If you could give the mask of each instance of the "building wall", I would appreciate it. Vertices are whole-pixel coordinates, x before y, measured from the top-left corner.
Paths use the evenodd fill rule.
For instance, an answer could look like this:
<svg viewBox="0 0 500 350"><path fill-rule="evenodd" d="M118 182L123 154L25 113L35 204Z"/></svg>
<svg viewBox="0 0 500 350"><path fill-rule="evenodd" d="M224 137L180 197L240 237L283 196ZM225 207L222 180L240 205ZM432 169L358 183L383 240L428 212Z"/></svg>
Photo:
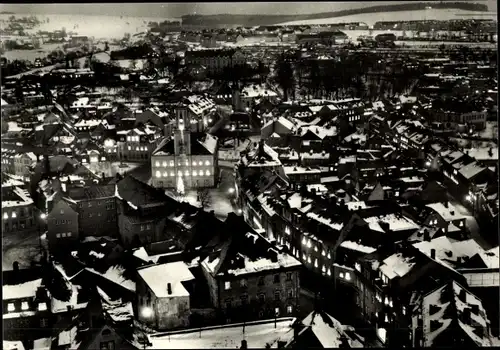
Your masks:
<svg viewBox="0 0 500 350"><path fill-rule="evenodd" d="M276 309L279 316L294 315L298 310L299 305L298 300L300 292L300 272L296 269L288 269L284 271L266 271L265 273L240 276L236 277L231 276L217 277L217 282L219 291L220 309L227 319L235 321L245 319L249 320L254 319L263 319L275 316ZM275 280L275 276L279 276L279 280ZM227 283L230 283L229 290ZM234 277L230 279L226 277Z"/></svg>
<svg viewBox="0 0 500 350"><path fill-rule="evenodd" d="M35 211L33 205L25 205L27 206L6 207L2 207L2 228L4 233L13 232L31 231L37 228L35 217ZM15 213L15 218L13 217L13 213Z"/></svg>
<svg viewBox="0 0 500 350"><path fill-rule="evenodd" d="M217 169L216 158L212 155L188 155L184 156L153 156L152 165L153 186L160 188L177 188L179 175L181 174L184 184L185 189L193 188L214 187L217 179ZM165 168L164 164L168 165ZM202 171L202 176L199 175Z"/></svg>
<svg viewBox="0 0 500 350"><path fill-rule="evenodd" d="M78 241L79 237L78 214L67 203L62 200L60 200L52 209L49 214L47 220L48 231L47 236L50 250L53 252L53 250L61 247L74 244Z"/></svg>
<svg viewBox="0 0 500 350"><path fill-rule="evenodd" d="M116 197L110 197L108 198L98 198L86 200L83 200L78 203L79 223L80 236L113 236L117 234L118 228L117 216Z"/></svg>

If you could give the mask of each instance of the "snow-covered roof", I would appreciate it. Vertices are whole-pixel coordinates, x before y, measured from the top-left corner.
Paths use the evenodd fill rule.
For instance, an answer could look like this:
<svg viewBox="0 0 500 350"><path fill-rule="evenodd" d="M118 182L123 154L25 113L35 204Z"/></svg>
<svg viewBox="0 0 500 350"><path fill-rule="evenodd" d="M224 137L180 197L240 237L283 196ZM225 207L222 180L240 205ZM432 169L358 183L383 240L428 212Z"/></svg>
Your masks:
<svg viewBox="0 0 500 350"><path fill-rule="evenodd" d="M363 218L369 225L370 229L380 232L385 232L380 225L381 222L389 224L389 229L392 231L403 231L415 229L416 231L420 226L409 218L403 216L399 216L395 214L389 214L385 215Z"/></svg>
<svg viewBox="0 0 500 350"><path fill-rule="evenodd" d="M485 332L483 336L476 334L474 326L478 325L487 328L487 322L486 313L482 304L481 300L467 290L455 281L453 281L424 296L422 302L422 316L424 329L428 330L424 335L424 347L432 347L437 337L451 325L454 319L460 328L479 346L492 346L489 334ZM462 316L466 308L470 308L473 304L478 307L478 313L470 312L471 319L467 322ZM465 299L461 298L460 294L465 292ZM437 309L431 313L431 307ZM446 290L451 291L446 294Z"/></svg>
<svg viewBox="0 0 500 350"><path fill-rule="evenodd" d="M480 252L479 254L485 263L488 268L494 268L498 269L500 264L500 261L499 246L496 247L484 252Z"/></svg>
<svg viewBox="0 0 500 350"><path fill-rule="evenodd" d="M178 296L189 296L189 292L184 287L181 282L193 280L194 278L187 265L183 262L175 262L158 265L156 265L138 270L139 275L158 298ZM167 285L169 282L171 285L171 294L168 294Z"/></svg>
<svg viewBox="0 0 500 350"><path fill-rule="evenodd" d="M363 344L356 339L353 339L346 334L345 331L354 331L354 327L342 325L338 320L327 314L320 315L314 311L306 317L302 322L306 327L309 327L320 343L323 348L337 348L341 347L343 335L347 338L350 347L355 348L362 348ZM329 322L324 322L326 317Z"/></svg>
<svg viewBox="0 0 500 350"><path fill-rule="evenodd" d="M313 212L309 212L306 216L317 221L337 231L340 231L343 227L344 226L342 222L334 222L333 220L326 218L323 217L318 214Z"/></svg>
<svg viewBox="0 0 500 350"><path fill-rule="evenodd" d="M285 174L287 175L306 174L320 174L321 170L319 169L306 167L296 166L284 166L283 169Z"/></svg>
<svg viewBox="0 0 500 350"><path fill-rule="evenodd" d="M390 279L397 277L402 277L406 275L412 269L415 264L412 260L413 258L404 257L402 253L398 253L392 255L385 259L379 268L382 273Z"/></svg>
<svg viewBox="0 0 500 350"><path fill-rule="evenodd" d="M89 119L91 120L81 120L77 122L74 126L78 128L79 127L88 127L90 128L98 125L102 122L101 121L93 119Z"/></svg>
<svg viewBox="0 0 500 350"><path fill-rule="evenodd" d="M245 323L245 334L242 334L242 328L241 324L219 326L207 328L199 328L191 332L173 333L164 333L160 335L147 335L152 346L147 349L199 349L222 348L235 349L240 347L243 339L247 341L248 348L266 348L266 344L271 344L271 348L277 348L277 342L280 341L287 343L293 338L294 333L291 326L295 323L295 318L279 318L275 320L252 322Z"/></svg>
<svg viewBox="0 0 500 350"><path fill-rule="evenodd" d="M1 103L1 107L8 106L9 104L2 98L0 99Z"/></svg>
<svg viewBox="0 0 500 350"><path fill-rule="evenodd" d="M3 301L4 300L21 299L26 298L35 297L37 289L42 285L42 279L38 279L30 281L21 284L15 285L3 285L2 292Z"/></svg>
<svg viewBox="0 0 500 350"><path fill-rule="evenodd" d="M33 349L34 350L50 350L52 345L52 338L42 338L34 340Z"/></svg>
<svg viewBox="0 0 500 350"><path fill-rule="evenodd" d="M376 249L376 248L365 246L355 242L351 241L345 241L341 243L341 247L343 247L347 249L353 250L368 254L372 253L377 250Z"/></svg>
<svg viewBox="0 0 500 350"><path fill-rule="evenodd" d="M487 168L480 166L477 162L473 162L473 163L467 165L461 168L460 167L459 173L464 177L467 179L471 179Z"/></svg>
<svg viewBox="0 0 500 350"><path fill-rule="evenodd" d="M28 191L20 187L14 187L13 192L14 194L18 196L18 200L12 200L2 201L2 208L10 208L22 206L25 206L33 204L33 200L32 200Z"/></svg>
<svg viewBox="0 0 500 350"><path fill-rule="evenodd" d="M4 340L3 343L3 349L6 350L25 350L24 346L22 342L23 341L8 341ZM4 102L2 98L2 107Z"/></svg>
<svg viewBox="0 0 500 350"><path fill-rule="evenodd" d="M277 93L269 89L263 85L253 85L245 87L244 87L241 92L242 96L251 98L264 97L276 97Z"/></svg>
<svg viewBox="0 0 500 350"><path fill-rule="evenodd" d="M473 239L462 241L453 241L445 236L435 238L430 241L422 241L414 244L415 247L428 256L431 256L431 250L435 249L435 257L453 268L452 264L447 263L449 262L456 262L458 258L467 257L471 257L475 255L484 253L483 248L478 245Z"/></svg>
<svg viewBox="0 0 500 350"><path fill-rule="evenodd" d="M50 302L50 310L55 314L63 312L67 312L69 307L74 310L79 310L87 307L88 302L78 303L78 296L79 292L83 287L73 284L67 280L64 281L69 290L71 288L71 295L68 301L57 300L53 295Z"/></svg>
<svg viewBox="0 0 500 350"><path fill-rule="evenodd" d="M123 276L125 270L124 266L116 265L109 268L103 273L101 273L92 268L84 268L88 271L98 275L127 289L135 293L136 287L136 283L128 279Z"/></svg>
<svg viewBox="0 0 500 350"><path fill-rule="evenodd" d="M448 203L447 207L442 203L434 203L430 204L427 204L427 207L431 209L441 216L446 222L447 222L464 219L467 217L463 215L462 215L457 208L450 203Z"/></svg>

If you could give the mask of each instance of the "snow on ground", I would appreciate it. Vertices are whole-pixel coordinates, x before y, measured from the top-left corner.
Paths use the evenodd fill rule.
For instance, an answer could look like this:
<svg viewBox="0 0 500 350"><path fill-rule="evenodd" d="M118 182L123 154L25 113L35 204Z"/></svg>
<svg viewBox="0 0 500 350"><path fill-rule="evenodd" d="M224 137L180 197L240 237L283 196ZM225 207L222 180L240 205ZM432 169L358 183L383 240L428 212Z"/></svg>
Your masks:
<svg viewBox="0 0 500 350"><path fill-rule="evenodd" d="M279 319L274 328L274 320L270 320L263 324L247 324L243 334L243 325L225 326L219 328L203 330L197 330L189 333L175 334L160 336L149 336L150 341L153 345L149 349L186 349L229 348L235 349L241 347L241 341L245 339L249 348L265 348L267 344L271 344L276 349L278 340L286 342L290 340L293 336L293 332L291 326L295 320L294 318L288 318L286 319Z"/></svg>
<svg viewBox="0 0 500 350"><path fill-rule="evenodd" d="M492 139L498 139L498 121L488 121L487 120L485 129L481 131L478 133L479 137L483 138Z"/></svg>
<svg viewBox="0 0 500 350"><path fill-rule="evenodd" d="M120 173L122 175L135 169L143 164L137 163L131 163L109 162L99 162L97 163L83 164L91 171L96 175L101 176L103 172L106 177L112 177L116 175L116 173Z"/></svg>
<svg viewBox="0 0 500 350"><path fill-rule="evenodd" d="M428 9L430 10L408 11L382 12L374 13L368 13L353 15L338 17L309 20L296 21L281 23L281 25L305 25L324 24L358 22L363 22L372 27L377 21L403 21L426 20L436 20L471 19L477 18L482 19L496 19L496 13L490 12L477 12L455 9Z"/></svg>
<svg viewBox="0 0 500 350"><path fill-rule="evenodd" d="M40 242L38 236L38 231L36 230L30 232L16 233L2 233L2 270L12 270L12 265L16 260L19 264L21 269L30 267L32 261L39 261L41 257L40 248Z"/></svg>

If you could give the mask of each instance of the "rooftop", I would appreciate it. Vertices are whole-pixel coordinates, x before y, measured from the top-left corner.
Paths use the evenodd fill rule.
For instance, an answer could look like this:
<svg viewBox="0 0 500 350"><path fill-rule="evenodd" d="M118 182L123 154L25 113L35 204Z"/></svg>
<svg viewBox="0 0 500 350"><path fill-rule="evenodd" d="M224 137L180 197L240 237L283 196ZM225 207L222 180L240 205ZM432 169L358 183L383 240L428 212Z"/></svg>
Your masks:
<svg viewBox="0 0 500 350"><path fill-rule="evenodd" d="M189 296L188 292L181 283L187 281L194 279L194 277L189 270L188 266L183 262L175 262L164 264L151 266L140 269L138 272L141 277L149 287L155 294L158 298L174 296ZM172 293L168 295L167 286L170 282L172 289Z"/></svg>

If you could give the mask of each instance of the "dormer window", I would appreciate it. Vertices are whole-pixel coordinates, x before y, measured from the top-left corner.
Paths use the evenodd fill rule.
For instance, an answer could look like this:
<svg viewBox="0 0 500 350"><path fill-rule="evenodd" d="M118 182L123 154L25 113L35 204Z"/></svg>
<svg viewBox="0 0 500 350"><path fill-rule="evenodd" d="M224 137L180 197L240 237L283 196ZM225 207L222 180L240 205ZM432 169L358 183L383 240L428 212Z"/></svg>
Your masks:
<svg viewBox="0 0 500 350"><path fill-rule="evenodd" d="M14 303L9 303L7 309L8 312L13 312L15 311L15 307Z"/></svg>
<svg viewBox="0 0 500 350"><path fill-rule="evenodd" d="M28 302L27 301L23 301L21 305L21 309L24 311L28 310L29 308Z"/></svg>
<svg viewBox="0 0 500 350"><path fill-rule="evenodd" d="M16 212L12 212L12 218L16 218L17 216Z"/></svg>
<svg viewBox="0 0 500 350"><path fill-rule="evenodd" d="M47 309L47 303L39 303L38 306L38 310L41 311L46 311Z"/></svg>

